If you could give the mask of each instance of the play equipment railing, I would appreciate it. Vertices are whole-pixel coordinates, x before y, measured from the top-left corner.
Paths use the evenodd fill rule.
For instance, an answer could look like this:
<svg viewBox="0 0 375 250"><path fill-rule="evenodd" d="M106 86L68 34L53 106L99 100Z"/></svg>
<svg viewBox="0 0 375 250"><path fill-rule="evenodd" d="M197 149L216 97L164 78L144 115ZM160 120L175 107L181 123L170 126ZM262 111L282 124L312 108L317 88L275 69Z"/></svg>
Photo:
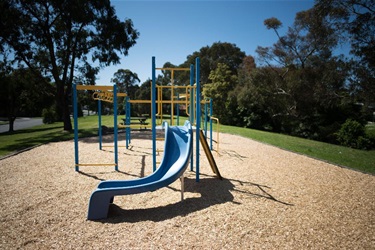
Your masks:
<svg viewBox="0 0 375 250"><path fill-rule="evenodd" d="M220 123L218 118L211 116L210 119L212 123L212 120L216 121L216 141L215 141L217 146L215 151L218 153L219 151L219 139L220 127ZM211 127L210 134L210 135L212 139L212 125ZM210 144L211 150L213 150L212 141L211 139L211 145Z"/></svg>

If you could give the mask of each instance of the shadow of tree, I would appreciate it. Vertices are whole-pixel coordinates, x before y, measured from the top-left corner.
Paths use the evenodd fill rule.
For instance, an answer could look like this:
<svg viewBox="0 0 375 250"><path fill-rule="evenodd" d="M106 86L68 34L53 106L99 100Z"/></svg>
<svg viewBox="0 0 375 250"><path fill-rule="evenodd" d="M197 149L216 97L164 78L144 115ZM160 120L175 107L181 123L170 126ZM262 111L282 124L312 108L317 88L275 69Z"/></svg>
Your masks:
<svg viewBox="0 0 375 250"><path fill-rule="evenodd" d="M251 182L237 180L229 179L233 182L239 183L237 184L233 190L237 192L256 197L264 198L281 204L290 206L294 206L293 204L285 202L275 198L270 192L271 187Z"/></svg>
<svg viewBox="0 0 375 250"><path fill-rule="evenodd" d="M98 175L106 174L109 172L104 172L88 173L84 172L80 170L76 172L82 175L100 181L105 181L106 179L98 177ZM119 170L117 170L116 173L119 173L124 175L139 178L144 176L140 176L129 173ZM141 171L142 173L142 170Z"/></svg>
<svg viewBox="0 0 375 250"><path fill-rule="evenodd" d="M43 132L51 130L55 130L61 128L61 125L57 125L55 126L45 127L37 128L21 129L10 132L8 132L0 133L0 137L5 136L12 135L25 134L29 134L31 132Z"/></svg>
<svg viewBox="0 0 375 250"><path fill-rule="evenodd" d="M12 152L17 151L44 144L51 142L56 142L70 140L74 138L74 134L71 132L64 131L60 124L55 126L39 128L34 128L18 130L11 133L0 133L0 137L5 136L12 136L13 143L5 145L0 146L0 149ZM79 132L79 137L91 136L95 135L95 129L87 129Z"/></svg>

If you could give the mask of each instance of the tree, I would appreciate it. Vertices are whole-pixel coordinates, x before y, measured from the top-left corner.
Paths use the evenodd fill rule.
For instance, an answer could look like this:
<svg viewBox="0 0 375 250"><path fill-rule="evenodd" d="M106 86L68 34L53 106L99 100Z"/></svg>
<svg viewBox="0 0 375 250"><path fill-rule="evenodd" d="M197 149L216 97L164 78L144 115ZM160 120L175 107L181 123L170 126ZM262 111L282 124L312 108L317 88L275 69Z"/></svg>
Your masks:
<svg viewBox="0 0 375 250"><path fill-rule="evenodd" d="M144 82L143 82L137 90L135 95L137 100L151 100L151 79L148 79ZM151 105L149 104L138 104L136 105L132 105L132 111L134 110L140 114L150 114L151 116Z"/></svg>
<svg viewBox="0 0 375 250"><path fill-rule="evenodd" d="M256 68L255 60L254 57L249 55L249 56L244 57L242 63L240 65L239 70L245 71L247 73L252 73L250 72Z"/></svg>
<svg viewBox="0 0 375 250"><path fill-rule="evenodd" d="M324 15L331 26L335 28L341 36L339 36L342 43L349 43L351 47L350 53L353 55L353 68L354 76L352 80L352 88L359 97L359 101L364 102L366 108L373 103L375 98L375 12L375 2L368 0L317 0L314 8Z"/></svg>
<svg viewBox="0 0 375 250"><path fill-rule="evenodd" d="M238 102L238 108L242 118L243 118L243 126L265 130L270 130L278 132L285 132L285 121L292 121L296 115L295 110L296 103L289 90L288 82L283 80L278 76L285 70L282 68L261 67L252 70L250 74L245 80L243 84L236 90Z"/></svg>
<svg viewBox="0 0 375 250"><path fill-rule="evenodd" d="M294 23L283 37L277 30L283 25L278 19L274 18L265 19L264 23L267 29L273 29L279 40L271 47L258 47L257 52L259 56L259 60L264 66L258 69L246 80L246 84L239 97L239 103L241 111L247 114L247 125L260 127L263 121L263 128L314 139L329 140L340 126L340 123L345 121L342 116L346 111L342 108L344 103L348 102L348 90L346 86L350 71L349 64L340 56L334 56L333 51L338 44L338 35L325 17L318 9L313 8L309 10L297 13ZM250 108L244 107L246 99L252 103Z"/></svg>
<svg viewBox="0 0 375 250"><path fill-rule="evenodd" d="M237 75L233 73L230 69L226 64L218 63L216 70L212 70L209 76L211 83L207 84L203 87L203 93L204 97L211 98L213 99L214 113L220 119L221 123L230 125L234 125L234 121L233 118L236 117L236 110L233 110L233 102L235 99L231 98L234 97L229 93L235 88L237 81Z"/></svg>
<svg viewBox="0 0 375 250"><path fill-rule="evenodd" d="M200 56L200 72L202 85L203 85L209 82L209 76L212 70L216 69L219 63L226 64L233 74L237 74L237 71L246 55L245 52L241 51L235 44L224 42L216 42L209 46L201 47L200 51L195 52L192 54L187 56L187 60L180 67L190 67L191 64L195 64L195 58ZM189 75L185 74L186 81L189 81Z"/></svg>
<svg viewBox="0 0 375 250"><path fill-rule="evenodd" d="M318 57L322 60L330 59L332 50L337 44L337 37L334 29L326 24L324 19L319 12L313 9L297 13L293 26L288 28L288 32L285 36L281 36L277 30L283 25L277 18L270 18L265 20L264 23L267 29L273 29L279 40L271 47L258 47L257 50L261 60L269 66L272 66L272 63L276 63L288 69L289 67L304 68L310 63L312 57Z"/></svg>
<svg viewBox="0 0 375 250"><path fill-rule="evenodd" d="M40 72L53 78L56 88L56 96L57 112L64 123L64 130L72 130L69 108L72 84L82 68L86 68L85 72L95 72L95 68L92 63L97 62L99 67L120 63L120 54L127 55L129 48L135 44L139 34L133 27L132 21L128 19L123 22L118 19L109 0L92 1L44 0L26 1L16 0L0 0L0 39L1 49L8 48L14 51L15 59L29 67L34 72Z"/></svg>
<svg viewBox="0 0 375 250"><path fill-rule="evenodd" d="M135 99L136 92L139 88L140 87L136 84L140 82L140 80L137 74L128 69L119 69L118 71L114 73L114 78L111 79L111 82L115 83L117 86L117 91L122 93L126 93L129 98L131 99ZM118 105L118 110L125 110L124 103L125 102L120 102ZM134 104L132 108L133 110L134 108Z"/></svg>
<svg viewBox="0 0 375 250"><path fill-rule="evenodd" d="M128 69L119 69L118 71L114 73L114 78L111 79L111 82L117 84L119 92L126 93L129 97L134 99L136 90L136 84L140 82L140 79L139 79L137 74Z"/></svg>
<svg viewBox="0 0 375 250"><path fill-rule="evenodd" d="M241 88L250 78L252 73L256 68L255 60L254 57L250 56L247 56L243 58L243 62L241 63L237 73L238 77L238 86L235 88Z"/></svg>
<svg viewBox="0 0 375 250"><path fill-rule="evenodd" d="M35 75L30 69L24 68L20 68L6 75L4 70L0 77L1 88L0 91L0 113L8 118L9 124L9 132L14 132L14 122L17 117L22 116L41 116L41 109L50 107L53 101L53 86L49 82L49 80L41 76L37 77Z"/></svg>

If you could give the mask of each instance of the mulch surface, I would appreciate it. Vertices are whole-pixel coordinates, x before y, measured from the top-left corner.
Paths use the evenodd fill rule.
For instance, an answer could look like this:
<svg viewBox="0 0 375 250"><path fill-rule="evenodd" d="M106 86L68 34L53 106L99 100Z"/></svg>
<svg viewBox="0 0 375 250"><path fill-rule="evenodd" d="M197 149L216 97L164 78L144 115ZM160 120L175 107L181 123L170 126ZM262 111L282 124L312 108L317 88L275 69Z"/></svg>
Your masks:
<svg viewBox="0 0 375 250"><path fill-rule="evenodd" d="M74 171L74 147L72 141L52 143L38 147L0 161L0 249L288 249L375 249L375 176L340 167L234 135L220 134L220 144L219 153L212 153L224 180L217 179L211 169L202 149L200 153L200 181L196 182L196 172L188 170L185 175L185 200L181 203L181 182L177 181L169 186L153 192L117 197L111 206L107 220L90 221L86 219L90 195L100 181L112 179L133 179L152 174L152 145L146 133L139 132L134 135L130 149L119 148L119 171L115 171L113 166L81 166L79 172ZM80 140L80 163L114 163L113 148L98 149L97 137ZM104 142L109 145L112 139L110 134ZM158 142L158 147L163 148L162 142Z"/></svg>

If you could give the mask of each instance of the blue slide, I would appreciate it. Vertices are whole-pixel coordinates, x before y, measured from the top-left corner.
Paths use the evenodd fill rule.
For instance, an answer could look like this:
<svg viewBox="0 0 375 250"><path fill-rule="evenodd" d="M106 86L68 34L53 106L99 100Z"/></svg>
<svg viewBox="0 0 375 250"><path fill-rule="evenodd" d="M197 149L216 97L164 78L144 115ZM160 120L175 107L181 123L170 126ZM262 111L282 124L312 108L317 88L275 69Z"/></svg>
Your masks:
<svg viewBox="0 0 375 250"><path fill-rule="evenodd" d="M117 180L102 181L97 188L92 194L90 199L87 220L95 220L107 218L109 208L109 204L113 202L114 196L134 194L151 191L167 186L179 178L185 171L189 163L190 157L192 153L192 148L193 144L192 137L192 129L191 124L187 121L184 126L169 126L165 122L165 136L164 155L161 163L154 173L146 177L133 180Z"/></svg>

